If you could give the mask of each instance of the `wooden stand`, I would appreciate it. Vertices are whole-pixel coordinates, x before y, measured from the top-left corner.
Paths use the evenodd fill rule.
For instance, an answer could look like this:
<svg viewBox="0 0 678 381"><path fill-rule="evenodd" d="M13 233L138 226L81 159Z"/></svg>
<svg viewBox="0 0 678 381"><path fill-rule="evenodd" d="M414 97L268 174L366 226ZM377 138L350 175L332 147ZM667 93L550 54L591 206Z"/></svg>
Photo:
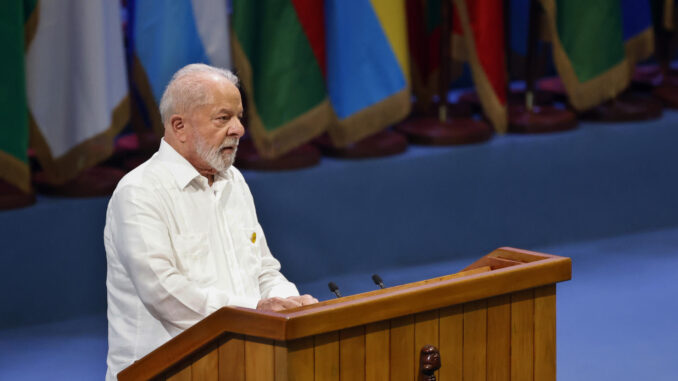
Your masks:
<svg viewBox="0 0 678 381"><path fill-rule="evenodd" d="M429 345L439 348L440 369L437 373L439 379L505 379L551 381L556 377L556 283L571 279L571 260L567 258L510 248L500 248L478 260L460 273L322 302L314 305L278 312L267 312L235 307L222 308L119 373L118 380L204 380L208 379L257 380L416 380L420 374L420 364L424 363L418 350ZM425 361L435 365L435 357Z"/></svg>
<svg viewBox="0 0 678 381"><path fill-rule="evenodd" d="M509 131L516 133L544 133L562 131L575 128L578 124L576 116L573 112L551 106L533 106L530 110L524 105L509 105Z"/></svg>
<svg viewBox="0 0 678 381"><path fill-rule="evenodd" d="M406 138L402 134L388 130L383 130L377 133L348 146L339 148L333 145L329 136L325 134L314 141L323 154L327 156L350 159L357 159L381 157L399 154L406 151L408 143Z"/></svg>
<svg viewBox="0 0 678 381"><path fill-rule="evenodd" d="M27 207L34 204L36 201L36 197L34 193L26 193L17 188L4 180L0 180L0 210L6 210Z"/></svg>
<svg viewBox="0 0 678 381"><path fill-rule="evenodd" d="M591 121L602 122L615 122L638 121L659 118L662 113L662 104L651 97L643 95L642 93L628 92L624 92L616 97L598 106L580 113L580 118ZM540 80L539 87L560 96L565 97L566 93L562 81L557 77Z"/></svg>
<svg viewBox="0 0 678 381"><path fill-rule="evenodd" d="M489 140L492 135L492 130L486 122L469 118L453 118L448 120L442 121L438 118L430 117L428 118L423 118L408 120L397 126L397 130L405 134L412 143L426 145L461 145L479 143Z"/></svg>
<svg viewBox="0 0 678 381"><path fill-rule="evenodd" d="M38 172L33 175L33 184L39 193L48 195L68 197L101 197L111 195L119 182L125 174L125 172L117 168L101 166L96 166L83 171L75 178L63 184L56 185L49 182L48 177L44 172Z"/></svg>
<svg viewBox="0 0 678 381"><path fill-rule="evenodd" d="M459 97L459 103L462 105L466 105L470 110L481 112L482 110L480 99L475 91L471 91L463 94ZM553 104L555 96L550 92L538 90L532 90L533 94L534 104L540 106L549 106ZM515 90L509 89L507 92L507 102L509 106L514 105L524 105L527 94L527 90Z"/></svg>
<svg viewBox="0 0 678 381"><path fill-rule="evenodd" d="M319 150L310 144L304 144L277 158L273 159L262 158L257 152L251 139L241 139L239 145L235 161L235 166L240 169L273 171L298 169L310 167L317 165L320 161L321 157Z"/></svg>
<svg viewBox="0 0 678 381"><path fill-rule="evenodd" d="M662 114L662 104L652 97L630 92L625 92L610 100L602 104L584 112L580 115L582 119L591 121L602 122L622 122L639 121L659 118Z"/></svg>
<svg viewBox="0 0 678 381"><path fill-rule="evenodd" d="M675 109L678 108L678 85L670 83L674 81L663 81L660 85L653 89L652 95L660 100L667 107Z"/></svg>

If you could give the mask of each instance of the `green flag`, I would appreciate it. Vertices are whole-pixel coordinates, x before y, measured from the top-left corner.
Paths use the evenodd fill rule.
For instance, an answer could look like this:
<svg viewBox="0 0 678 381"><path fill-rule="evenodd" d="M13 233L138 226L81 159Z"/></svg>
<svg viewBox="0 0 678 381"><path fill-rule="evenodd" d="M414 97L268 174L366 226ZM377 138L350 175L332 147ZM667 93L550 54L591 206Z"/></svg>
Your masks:
<svg viewBox="0 0 678 381"><path fill-rule="evenodd" d="M323 24L323 1L312 2L293 0L267 0L261 1L233 0L232 36L234 64L237 72L242 81L246 99L246 110L248 117L248 130L259 153L265 157L277 157L324 132L335 117L329 103L323 75L325 54Z"/></svg>
<svg viewBox="0 0 678 381"><path fill-rule="evenodd" d="M31 188L27 152L29 140L28 116L25 83L24 54L25 42L25 29L28 33L29 29L24 27L35 4L35 1L22 2L18 1L7 1L0 4L0 44L5 52L4 59L0 60L0 112L3 121L0 125L0 180L3 180L28 193Z"/></svg>
<svg viewBox="0 0 678 381"><path fill-rule="evenodd" d="M549 32L553 46L554 61L568 93L571 104L578 110L588 109L616 96L629 85L631 68L626 59L622 18L622 8L619 0L602 0L598 1L580 0L540 0L547 16Z"/></svg>

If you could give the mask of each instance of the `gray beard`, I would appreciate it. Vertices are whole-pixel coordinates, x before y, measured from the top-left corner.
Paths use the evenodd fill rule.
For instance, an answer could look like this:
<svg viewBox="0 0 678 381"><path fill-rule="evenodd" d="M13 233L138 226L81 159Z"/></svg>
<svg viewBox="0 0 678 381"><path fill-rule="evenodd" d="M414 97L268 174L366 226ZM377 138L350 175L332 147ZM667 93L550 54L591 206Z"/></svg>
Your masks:
<svg viewBox="0 0 678 381"><path fill-rule="evenodd" d="M233 164L237 150L237 146L238 138L231 138L227 137L219 146L211 147L196 130L195 134L196 144L196 149L198 156L215 170L218 172L224 172ZM220 152L224 147L235 144L235 150L229 155L225 155Z"/></svg>

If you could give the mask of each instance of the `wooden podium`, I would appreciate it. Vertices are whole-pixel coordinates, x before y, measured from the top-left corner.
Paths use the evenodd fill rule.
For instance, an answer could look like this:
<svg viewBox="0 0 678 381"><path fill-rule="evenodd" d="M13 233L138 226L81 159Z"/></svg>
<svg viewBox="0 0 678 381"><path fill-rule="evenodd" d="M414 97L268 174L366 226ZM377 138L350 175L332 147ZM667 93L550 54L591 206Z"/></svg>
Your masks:
<svg viewBox="0 0 678 381"><path fill-rule="evenodd" d="M524 380L547 381L556 379L556 282L571 279L571 259L511 248L498 248L458 273L442 277L341 298L277 313L234 307L222 308L128 367L118 375L119 380L352 380L417 380L419 372L419 350L428 343L439 349L442 367L435 373L438 380Z"/></svg>

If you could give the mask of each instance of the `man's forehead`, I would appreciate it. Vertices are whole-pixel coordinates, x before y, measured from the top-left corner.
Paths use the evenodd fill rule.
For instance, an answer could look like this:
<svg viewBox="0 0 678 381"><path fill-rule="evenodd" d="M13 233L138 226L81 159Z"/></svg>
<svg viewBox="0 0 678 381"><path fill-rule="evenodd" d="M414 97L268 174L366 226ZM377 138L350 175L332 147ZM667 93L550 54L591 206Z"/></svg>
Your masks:
<svg viewBox="0 0 678 381"><path fill-rule="evenodd" d="M230 107L242 107L242 101L240 92L238 88L229 81L224 79L224 81L211 83L208 88L214 97L214 100L217 106L226 105Z"/></svg>
<svg viewBox="0 0 678 381"><path fill-rule="evenodd" d="M215 105L216 112L221 113L234 113L238 114L243 112L243 109L242 104L238 104L240 105Z"/></svg>

